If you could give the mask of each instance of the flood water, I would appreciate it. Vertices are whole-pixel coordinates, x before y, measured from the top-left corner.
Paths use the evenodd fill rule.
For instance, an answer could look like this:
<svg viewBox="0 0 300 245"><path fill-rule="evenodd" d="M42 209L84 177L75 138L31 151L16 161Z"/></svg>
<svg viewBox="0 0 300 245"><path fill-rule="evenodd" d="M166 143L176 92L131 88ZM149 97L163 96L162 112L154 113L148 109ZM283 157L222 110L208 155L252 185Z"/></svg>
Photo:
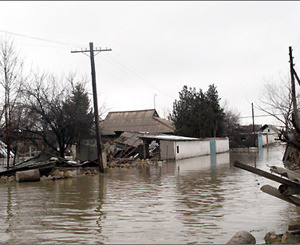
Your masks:
<svg viewBox="0 0 300 245"><path fill-rule="evenodd" d="M14 183L0 184L0 243L131 243L226 243L236 231L245 230L251 232L255 237L258 243L264 243L263 237L267 232L272 231L279 233L287 230L288 224L300 223L300 210L293 205L270 196L260 191L260 187L264 184L270 184L277 187L278 184L243 170L233 167L233 162L237 160L267 170L266 164L282 166L283 146L264 149L257 153L228 153L189 159L167 163L161 167L157 166L141 169L111 169L106 175L82 176L71 179L30 183Z"/></svg>

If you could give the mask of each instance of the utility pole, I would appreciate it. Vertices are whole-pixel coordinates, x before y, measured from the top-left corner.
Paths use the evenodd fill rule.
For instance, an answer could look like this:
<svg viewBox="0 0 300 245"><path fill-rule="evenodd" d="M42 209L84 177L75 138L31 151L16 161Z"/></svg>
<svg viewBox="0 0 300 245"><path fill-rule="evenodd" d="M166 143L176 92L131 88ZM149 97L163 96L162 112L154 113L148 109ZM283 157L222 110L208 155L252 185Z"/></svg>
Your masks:
<svg viewBox="0 0 300 245"><path fill-rule="evenodd" d="M94 49L93 44L93 42L89 42L89 50L85 49L86 50L75 51L71 51L71 53L89 53L91 65L91 72L92 80L93 94L94 110L95 124L96 132L97 152L99 168L100 172L104 173L104 168L102 159L101 140L101 136L99 126L98 104L97 97L96 76L95 66L94 55L95 57L94 52L98 52L96 55L101 52L106 51L113 51L110 49L103 49L99 48Z"/></svg>
<svg viewBox="0 0 300 245"><path fill-rule="evenodd" d="M295 123L297 127L295 128L298 128L298 122L299 124L298 117L297 103L296 98L295 83L294 72L294 68L292 52L292 48L290 45L289 50L290 67L291 79L291 89L292 95L291 93L292 99L293 108Z"/></svg>
<svg viewBox="0 0 300 245"><path fill-rule="evenodd" d="M254 116L254 110L253 103L251 103L252 109L252 119L253 133L253 141L254 145L253 145L255 148L255 140L256 142L255 137L255 131Z"/></svg>
<svg viewBox="0 0 300 245"><path fill-rule="evenodd" d="M156 109L155 96L156 98L157 94L154 94L154 109Z"/></svg>

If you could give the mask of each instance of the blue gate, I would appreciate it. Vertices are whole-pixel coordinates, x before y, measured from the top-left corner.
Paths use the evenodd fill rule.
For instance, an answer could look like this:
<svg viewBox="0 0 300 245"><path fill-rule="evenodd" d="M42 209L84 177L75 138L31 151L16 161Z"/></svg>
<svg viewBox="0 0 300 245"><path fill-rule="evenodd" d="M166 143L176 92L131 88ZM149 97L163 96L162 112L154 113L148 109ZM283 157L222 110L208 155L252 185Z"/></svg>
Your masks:
<svg viewBox="0 0 300 245"><path fill-rule="evenodd" d="M258 134L257 137L257 145L258 149L262 149L263 142L262 138L262 134Z"/></svg>
<svg viewBox="0 0 300 245"><path fill-rule="evenodd" d="M216 138L210 138L210 154L216 154Z"/></svg>

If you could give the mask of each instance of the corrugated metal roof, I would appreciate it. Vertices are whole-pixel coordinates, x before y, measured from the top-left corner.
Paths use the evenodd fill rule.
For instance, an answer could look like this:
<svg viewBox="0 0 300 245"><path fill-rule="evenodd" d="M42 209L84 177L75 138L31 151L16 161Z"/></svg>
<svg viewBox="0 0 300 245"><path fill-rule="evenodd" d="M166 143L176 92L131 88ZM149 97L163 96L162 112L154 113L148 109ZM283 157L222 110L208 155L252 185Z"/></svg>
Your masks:
<svg viewBox="0 0 300 245"><path fill-rule="evenodd" d="M123 132L116 140L115 138L115 142L125 145L129 146L136 147L141 143L141 141L140 137L144 135L143 133L129 132Z"/></svg>
<svg viewBox="0 0 300 245"><path fill-rule="evenodd" d="M156 110L153 109L149 110L125 111L109 112L107 116L104 121L100 124L100 128L103 135L114 135L116 131L141 132L158 133L174 133L174 128L171 121L166 120L158 117Z"/></svg>

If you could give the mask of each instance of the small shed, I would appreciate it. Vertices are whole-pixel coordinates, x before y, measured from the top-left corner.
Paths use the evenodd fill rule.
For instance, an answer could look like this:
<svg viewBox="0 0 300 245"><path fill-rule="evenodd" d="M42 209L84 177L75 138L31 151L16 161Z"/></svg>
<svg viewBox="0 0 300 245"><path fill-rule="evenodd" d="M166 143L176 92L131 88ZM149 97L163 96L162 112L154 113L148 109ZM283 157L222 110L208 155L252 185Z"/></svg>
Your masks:
<svg viewBox="0 0 300 245"><path fill-rule="evenodd" d="M173 159L175 160L200 156L213 154L225 152L229 151L229 142L228 138L202 138L204 139L180 136L170 135L152 135L148 134L140 137L143 141L144 149L143 157L146 158L147 156L148 146L152 141L156 141L159 145L159 158L162 160Z"/></svg>

